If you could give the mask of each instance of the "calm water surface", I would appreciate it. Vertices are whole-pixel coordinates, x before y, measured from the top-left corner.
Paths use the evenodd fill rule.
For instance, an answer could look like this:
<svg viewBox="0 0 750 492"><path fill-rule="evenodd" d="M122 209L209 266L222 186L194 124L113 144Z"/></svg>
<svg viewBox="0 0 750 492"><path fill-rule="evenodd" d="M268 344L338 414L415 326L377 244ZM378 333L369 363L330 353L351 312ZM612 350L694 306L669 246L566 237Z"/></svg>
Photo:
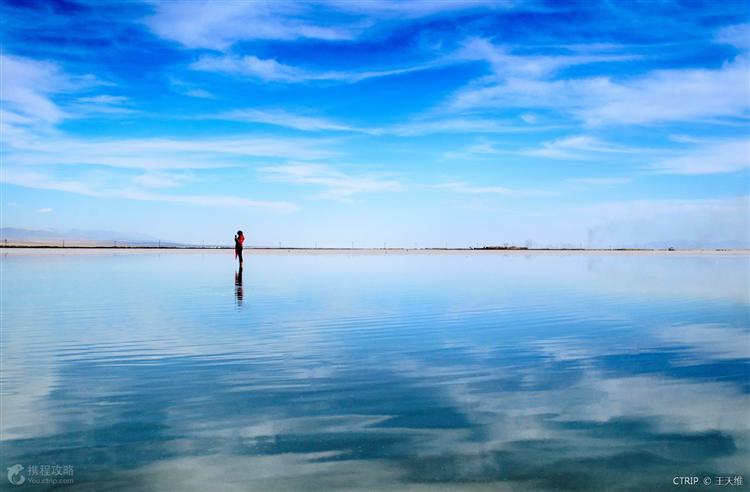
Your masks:
<svg viewBox="0 0 750 492"><path fill-rule="evenodd" d="M750 333L747 256L441 255L248 255L241 280L229 253L73 254L4 254L2 261L2 490L45 490L55 486L30 481L43 478L44 465L59 465L74 473L70 490L325 490L747 490L750 479ZM674 486L674 476L712 477L711 486ZM16 488L5 479L6 468L22 464L26 483ZM718 477L743 475L743 486L718 487Z"/></svg>

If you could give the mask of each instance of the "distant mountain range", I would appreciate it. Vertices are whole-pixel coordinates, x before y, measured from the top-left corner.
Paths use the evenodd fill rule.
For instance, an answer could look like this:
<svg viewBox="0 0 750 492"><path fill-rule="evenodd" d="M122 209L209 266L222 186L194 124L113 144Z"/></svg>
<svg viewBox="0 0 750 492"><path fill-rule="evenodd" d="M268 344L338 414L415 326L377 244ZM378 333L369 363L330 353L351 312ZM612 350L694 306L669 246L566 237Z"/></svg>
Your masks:
<svg viewBox="0 0 750 492"><path fill-rule="evenodd" d="M66 230L52 229L30 229L6 227L0 229L0 241L6 241L10 244L49 245L66 245L70 246L81 245L110 246L110 245L127 246L184 246L186 244L164 241L146 234L100 230L90 230L70 229Z"/></svg>

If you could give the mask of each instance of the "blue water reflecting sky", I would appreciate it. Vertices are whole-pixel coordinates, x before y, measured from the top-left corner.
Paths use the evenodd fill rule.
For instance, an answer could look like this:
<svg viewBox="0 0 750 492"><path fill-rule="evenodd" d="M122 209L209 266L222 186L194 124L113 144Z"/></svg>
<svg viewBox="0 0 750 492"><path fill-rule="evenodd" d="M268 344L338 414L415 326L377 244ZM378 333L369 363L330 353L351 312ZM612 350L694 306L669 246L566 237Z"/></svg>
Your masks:
<svg viewBox="0 0 750 492"><path fill-rule="evenodd" d="M2 398L3 466L54 463L76 467L73 489L90 490L358 490L673 490L673 476L743 474L749 481L750 335L747 256L523 255L484 254L248 255L240 284L229 252L54 254L4 254L2 286Z"/></svg>

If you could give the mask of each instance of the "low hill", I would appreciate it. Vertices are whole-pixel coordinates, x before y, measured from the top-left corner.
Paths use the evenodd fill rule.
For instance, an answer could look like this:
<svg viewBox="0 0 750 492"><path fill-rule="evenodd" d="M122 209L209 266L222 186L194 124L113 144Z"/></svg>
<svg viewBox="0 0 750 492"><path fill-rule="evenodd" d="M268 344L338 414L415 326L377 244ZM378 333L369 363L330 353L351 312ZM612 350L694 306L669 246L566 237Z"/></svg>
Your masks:
<svg viewBox="0 0 750 492"><path fill-rule="evenodd" d="M31 229L6 227L0 229L0 240L5 244L12 245L97 246L184 246L184 244L159 240L161 239L148 235L139 233L98 230L90 230L70 229L66 230L52 229Z"/></svg>

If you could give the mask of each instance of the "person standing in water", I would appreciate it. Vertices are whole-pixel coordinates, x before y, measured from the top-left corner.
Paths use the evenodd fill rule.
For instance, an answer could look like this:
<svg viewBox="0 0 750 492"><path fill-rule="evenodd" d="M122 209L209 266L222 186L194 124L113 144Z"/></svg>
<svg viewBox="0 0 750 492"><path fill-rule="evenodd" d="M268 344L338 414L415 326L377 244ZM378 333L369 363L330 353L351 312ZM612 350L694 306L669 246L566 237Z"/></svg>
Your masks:
<svg viewBox="0 0 750 492"><path fill-rule="evenodd" d="M240 229L234 237L235 245L235 258L240 260L239 261L240 270L243 264L243 258L242 254L244 239L245 239L242 231Z"/></svg>

